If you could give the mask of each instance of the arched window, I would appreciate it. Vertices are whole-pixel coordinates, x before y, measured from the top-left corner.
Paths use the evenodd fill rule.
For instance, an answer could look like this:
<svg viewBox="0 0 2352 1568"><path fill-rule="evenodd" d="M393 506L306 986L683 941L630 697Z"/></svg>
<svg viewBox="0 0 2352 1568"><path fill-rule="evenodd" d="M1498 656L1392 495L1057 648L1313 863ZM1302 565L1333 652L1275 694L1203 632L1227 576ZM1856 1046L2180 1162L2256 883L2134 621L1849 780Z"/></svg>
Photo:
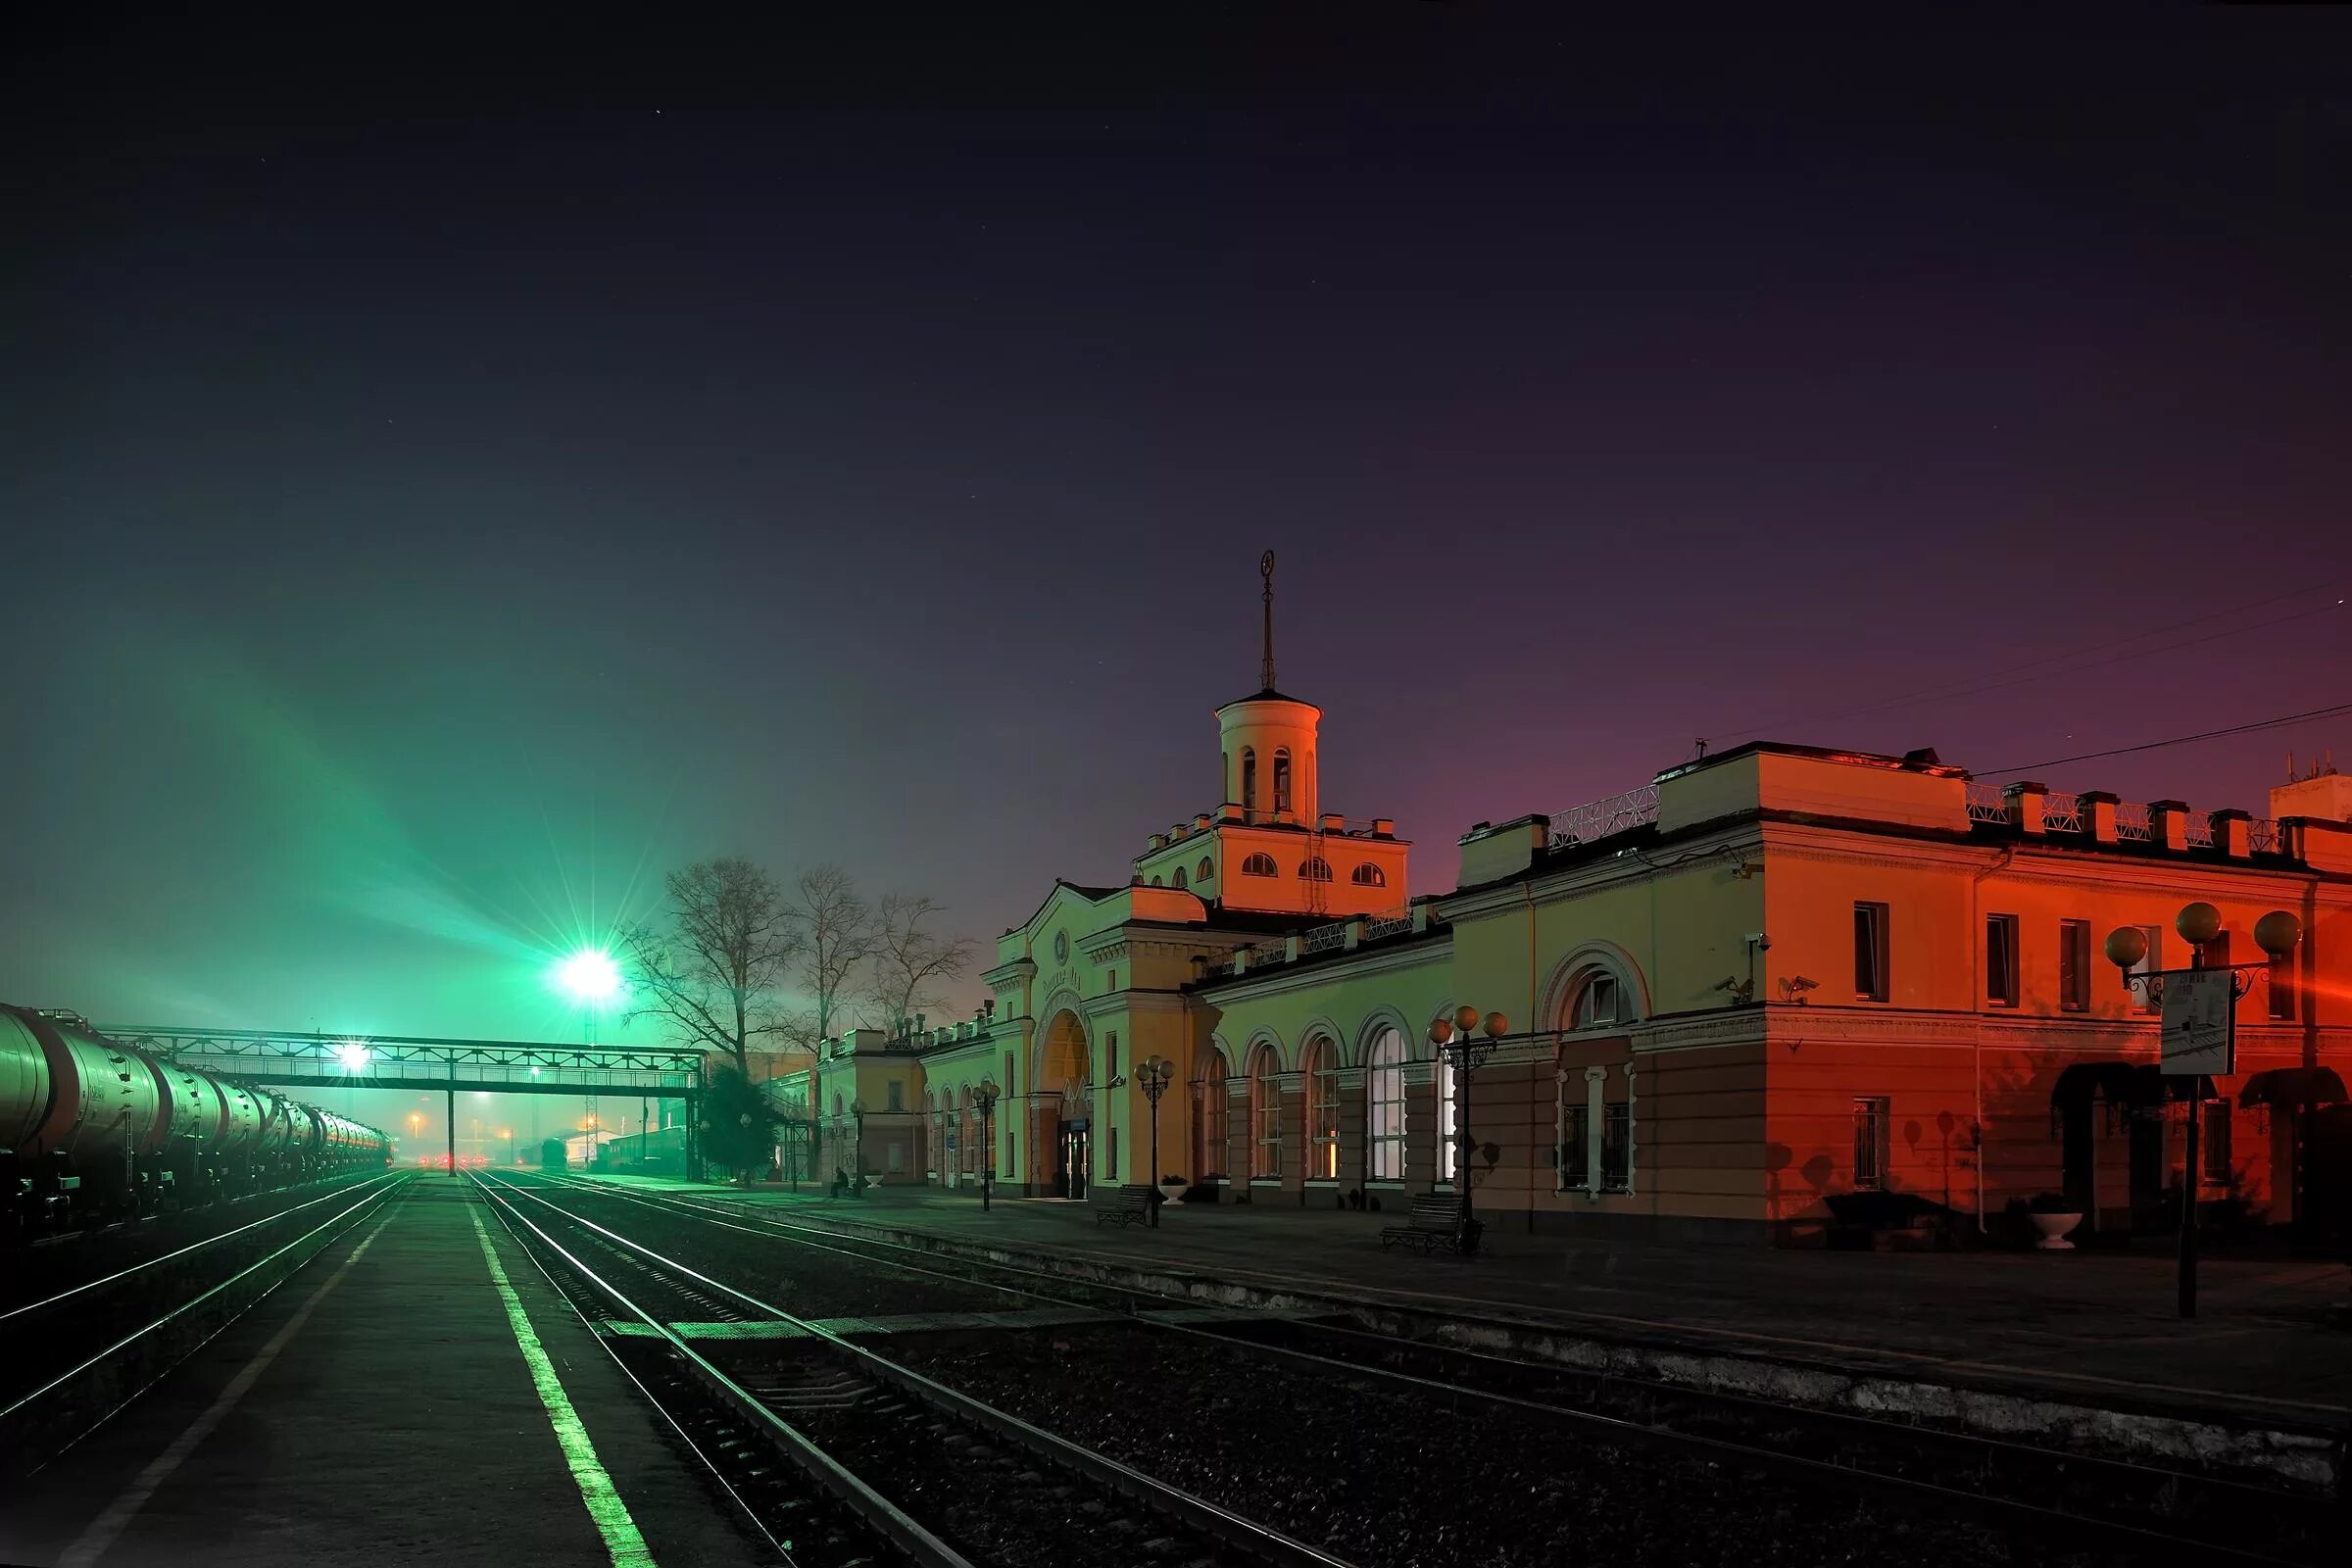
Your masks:
<svg viewBox="0 0 2352 1568"><path fill-rule="evenodd" d="M957 1091L957 1134L960 1170L967 1174L977 1174L979 1152L974 1137L975 1128L968 1084Z"/></svg>
<svg viewBox="0 0 2352 1568"><path fill-rule="evenodd" d="M833 1099L833 1113L836 1118L842 1117L846 1112L845 1101L842 1093L837 1091Z"/></svg>
<svg viewBox="0 0 2352 1568"><path fill-rule="evenodd" d="M1279 875L1277 864L1270 855L1260 852L1251 854L1245 858L1242 865L1242 873L1247 876L1273 877Z"/></svg>
<svg viewBox="0 0 2352 1568"><path fill-rule="evenodd" d="M1158 887L1162 886L1162 878L1155 874L1150 878L1150 885L1153 887Z"/></svg>
<svg viewBox="0 0 2352 1568"><path fill-rule="evenodd" d="M1318 856L1303 861L1298 868L1298 874L1301 879L1315 881L1328 882L1333 880L1333 872L1329 862Z"/></svg>
<svg viewBox="0 0 2352 1568"><path fill-rule="evenodd" d="M1304 1066L1307 1093L1308 1177L1319 1180L1337 1180L1339 1173L1340 1114L1339 1069L1337 1048L1328 1038L1318 1037L1308 1045Z"/></svg>
<svg viewBox="0 0 2352 1568"><path fill-rule="evenodd" d="M1367 1120L1367 1177L1374 1181L1399 1181L1403 1177L1404 1132L1403 1065L1406 1050L1401 1032L1389 1026L1377 1032L1366 1055Z"/></svg>
<svg viewBox="0 0 2352 1568"><path fill-rule="evenodd" d="M1245 748L1242 757L1242 804L1247 811L1253 811L1256 808L1256 763L1253 749Z"/></svg>
<svg viewBox="0 0 2352 1568"><path fill-rule="evenodd" d="M1280 1086L1276 1054L1271 1046L1261 1046L1251 1058L1249 1087L1251 1133L1251 1179L1279 1179L1282 1173Z"/></svg>
<svg viewBox="0 0 2352 1568"><path fill-rule="evenodd" d="M1195 881L1200 884L1213 881L1215 868L1212 858L1203 857L1199 862L1195 872Z"/></svg>
<svg viewBox="0 0 2352 1568"><path fill-rule="evenodd" d="M1382 887L1386 884L1385 873L1379 865L1366 862L1357 864L1352 870L1350 879L1352 884L1361 886Z"/></svg>
<svg viewBox="0 0 2352 1568"><path fill-rule="evenodd" d="M1614 1026L1629 1021L1625 990L1617 976L1607 970L1596 968L1587 973L1572 995L1565 1026L1571 1030L1587 1030Z"/></svg>
<svg viewBox="0 0 2352 1568"><path fill-rule="evenodd" d="M1273 808L1278 813L1292 810L1292 768L1290 755L1286 748L1275 752L1273 767L1274 796Z"/></svg>
<svg viewBox="0 0 2352 1568"><path fill-rule="evenodd" d="M1189 885L1187 870L1180 865L1173 869L1171 885L1178 890L1186 890Z"/></svg>
<svg viewBox="0 0 2352 1568"><path fill-rule="evenodd" d="M1227 1109L1228 1105L1227 1063L1222 1053L1212 1048L1204 1060L1201 1077L1194 1086L1196 1102L1194 1124L1196 1129L1195 1173L1200 1178L1224 1175L1227 1162Z"/></svg>

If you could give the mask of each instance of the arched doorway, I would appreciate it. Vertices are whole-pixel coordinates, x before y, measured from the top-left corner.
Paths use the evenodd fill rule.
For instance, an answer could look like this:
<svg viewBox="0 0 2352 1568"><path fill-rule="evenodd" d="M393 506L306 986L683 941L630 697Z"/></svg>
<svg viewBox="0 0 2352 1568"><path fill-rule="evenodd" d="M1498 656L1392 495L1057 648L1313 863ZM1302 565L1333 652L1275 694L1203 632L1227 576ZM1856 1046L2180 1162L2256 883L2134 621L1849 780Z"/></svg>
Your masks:
<svg viewBox="0 0 2352 1568"><path fill-rule="evenodd" d="M1056 1014L1046 1030L1037 1078L1040 1136L1036 1147L1049 1157L1048 1187L1054 1197L1083 1200L1091 1178L1092 1134L1091 1054L1086 1032L1075 1012L1065 1009Z"/></svg>

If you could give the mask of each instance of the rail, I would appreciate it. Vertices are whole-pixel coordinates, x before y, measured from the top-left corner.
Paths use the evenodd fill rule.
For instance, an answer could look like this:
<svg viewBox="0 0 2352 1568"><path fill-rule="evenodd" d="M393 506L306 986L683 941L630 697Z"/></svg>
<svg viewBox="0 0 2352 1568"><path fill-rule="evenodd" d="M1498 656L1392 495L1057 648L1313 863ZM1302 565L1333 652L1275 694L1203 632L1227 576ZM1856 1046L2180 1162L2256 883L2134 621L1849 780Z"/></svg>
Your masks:
<svg viewBox="0 0 2352 1568"><path fill-rule="evenodd" d="M123 1334L107 1330L108 1344L0 1406L0 1468L12 1470L41 1461L101 1425L138 1394L242 1315L318 1252L373 1212L411 1178L406 1172L391 1172L343 1208L228 1276Z"/></svg>
<svg viewBox="0 0 2352 1568"><path fill-rule="evenodd" d="M2211 848L2215 842L2211 811L2198 809L2187 811L2184 820L2184 843L2192 848Z"/></svg>
<svg viewBox="0 0 2352 1568"><path fill-rule="evenodd" d="M1302 956L1337 951L1345 945L1348 922L1339 921L1311 928L1301 936L1299 947Z"/></svg>
<svg viewBox="0 0 2352 1568"><path fill-rule="evenodd" d="M2131 1544L2147 1553L2176 1539L2184 1521L2155 1530L2141 1523L2141 1488L2179 1506L2184 1493L2202 1494L2208 1525L2235 1535L2246 1518L2289 1511L2308 1540L2331 1540L2335 1503L2319 1494L2286 1492L2238 1480L1841 1410L1792 1405L1754 1394L1650 1381L1610 1371L1516 1360L1489 1351L1338 1325L1310 1317L1210 1326L1184 1323L1161 1309L1172 1298L1161 1291L1114 1283L1080 1265L1060 1270L1013 1263L993 1250L972 1256L940 1238L879 1236L799 1223L740 1201L705 1202L690 1195L630 1192L585 1178L565 1177L564 1183L652 1208L782 1237L814 1250L880 1263L896 1272L961 1280L1038 1301L1071 1301L1070 1291L1133 1298L1125 1309L1135 1323L1177 1337L1211 1340L1276 1361L1304 1363L1345 1380L1368 1378L1404 1392L1435 1395L1456 1409L1466 1398L1626 1443L1690 1453L1996 1518L2029 1541L2058 1536L2096 1548ZM1903 1444L1942 1457L1976 1482L1967 1490L1917 1477L1901 1459L1890 1472L1789 1451L1776 1438L1766 1446L1686 1430L1679 1419L1696 1414L1702 1426L1719 1413L1742 1416L1770 1435L1795 1425L1868 1454ZM2002 1474L2012 1477L2072 1477L2080 1492L2101 1501L2087 1514L2004 1495ZM1530 1396L1530 1378L1582 1387L1587 1398L1611 1390L1649 1418L1635 1419ZM1500 1388L1438 1379L1402 1369L1398 1351L1486 1368ZM1353 1340L1372 1347L1370 1360L1335 1356L1248 1337L1256 1327L1343 1344ZM2204 1560L2257 1565L2296 1561L2248 1548L2231 1540L2196 1540ZM987 1274L1014 1276L1020 1285L952 1273L933 1265L951 1260ZM1204 1300L1199 1285L1186 1294Z"/></svg>
<svg viewBox="0 0 2352 1568"><path fill-rule="evenodd" d="M2278 820L2269 818L2256 818L2249 821L2249 853L2280 853L2283 847L2282 837Z"/></svg>
<svg viewBox="0 0 2352 1568"><path fill-rule="evenodd" d="M1655 783L1625 793L1579 805L1550 817L1549 848L1558 849L1592 842L1657 821L1659 793Z"/></svg>
<svg viewBox="0 0 2352 1568"><path fill-rule="evenodd" d="M1372 941L1409 932L1413 926L1412 906L1408 904L1387 911L1367 917L1365 940Z"/></svg>
<svg viewBox="0 0 2352 1568"><path fill-rule="evenodd" d="M2001 785L1970 780L1966 786L1966 813L1969 820L1993 825L2009 825L2012 821L2010 807Z"/></svg>
<svg viewBox="0 0 2352 1568"><path fill-rule="evenodd" d="M809 1341L821 1343L859 1371L941 1411L977 1425L1124 1495L1138 1500L1261 1561L1293 1568L1353 1568L1346 1561L1093 1449L1074 1443L964 1394L854 1342L820 1322L806 1319L666 1256L637 1241L566 1209L517 1184L500 1184L632 1251L662 1270L687 1278L771 1320L789 1325ZM687 1354L694 1354L663 1326L656 1325ZM565 1252L566 1259L586 1273L586 1267Z"/></svg>
<svg viewBox="0 0 2352 1568"><path fill-rule="evenodd" d="M2125 842L2153 842L2153 813L2149 805L2134 803L2119 803L2115 808L2115 823L2117 840Z"/></svg>
<svg viewBox="0 0 2352 1568"><path fill-rule="evenodd" d="M2083 825L2080 797L2073 794L2051 793L2044 796L2042 806L2042 820L2045 831L2081 832Z"/></svg>

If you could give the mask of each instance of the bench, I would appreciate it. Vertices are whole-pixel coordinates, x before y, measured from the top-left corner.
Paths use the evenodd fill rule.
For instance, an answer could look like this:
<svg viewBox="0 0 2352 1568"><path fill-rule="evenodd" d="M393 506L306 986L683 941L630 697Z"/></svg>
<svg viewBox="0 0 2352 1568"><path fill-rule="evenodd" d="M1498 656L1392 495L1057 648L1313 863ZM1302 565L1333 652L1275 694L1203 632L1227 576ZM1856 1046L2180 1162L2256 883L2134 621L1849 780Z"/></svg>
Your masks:
<svg viewBox="0 0 2352 1568"><path fill-rule="evenodd" d="M1450 1250L1459 1250L1459 1199L1448 1195L1429 1194L1415 1197L1411 1202L1405 1223L1382 1228L1380 1241L1383 1248L1399 1245L1427 1251L1439 1248Z"/></svg>
<svg viewBox="0 0 2352 1568"><path fill-rule="evenodd" d="M1094 1217L1098 1223L1110 1222L1119 1224L1148 1223L1152 1207L1160 1200L1156 1187L1130 1184L1119 1187L1111 1196L1108 1201L1096 1204Z"/></svg>

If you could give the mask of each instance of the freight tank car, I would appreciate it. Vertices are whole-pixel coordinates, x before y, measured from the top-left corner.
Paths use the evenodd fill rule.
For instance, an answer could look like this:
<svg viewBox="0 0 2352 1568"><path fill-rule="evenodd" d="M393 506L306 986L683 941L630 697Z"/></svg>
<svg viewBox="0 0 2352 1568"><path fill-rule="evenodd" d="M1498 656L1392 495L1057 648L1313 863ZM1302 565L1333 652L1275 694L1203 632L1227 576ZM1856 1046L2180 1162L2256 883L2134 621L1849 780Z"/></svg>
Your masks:
<svg viewBox="0 0 2352 1568"><path fill-rule="evenodd" d="M74 1015L0 1004L0 1191L9 1197L5 1222L18 1238L109 1223L357 1168L380 1168L390 1161L390 1140L374 1129L257 1087L209 1074L107 1039Z"/></svg>

